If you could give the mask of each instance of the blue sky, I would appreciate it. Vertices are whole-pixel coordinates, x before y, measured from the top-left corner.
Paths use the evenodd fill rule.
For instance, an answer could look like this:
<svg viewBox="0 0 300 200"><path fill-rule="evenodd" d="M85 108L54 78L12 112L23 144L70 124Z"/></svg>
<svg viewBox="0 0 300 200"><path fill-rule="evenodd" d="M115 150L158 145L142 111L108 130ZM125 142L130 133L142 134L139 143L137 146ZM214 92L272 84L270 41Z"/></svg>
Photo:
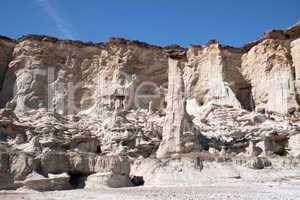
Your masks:
<svg viewBox="0 0 300 200"><path fill-rule="evenodd" d="M191 44L201 44L205 43L210 39L216 39L222 43L236 46L240 46L248 42L257 38L262 32L275 28L285 28L300 20L300 0L195 0L1 0L0 25L0 34L10 37L15 38L25 34L44 34L57 37L96 42L105 41L110 37L122 37L130 39L135 39L162 46L175 43L184 46Z"/></svg>

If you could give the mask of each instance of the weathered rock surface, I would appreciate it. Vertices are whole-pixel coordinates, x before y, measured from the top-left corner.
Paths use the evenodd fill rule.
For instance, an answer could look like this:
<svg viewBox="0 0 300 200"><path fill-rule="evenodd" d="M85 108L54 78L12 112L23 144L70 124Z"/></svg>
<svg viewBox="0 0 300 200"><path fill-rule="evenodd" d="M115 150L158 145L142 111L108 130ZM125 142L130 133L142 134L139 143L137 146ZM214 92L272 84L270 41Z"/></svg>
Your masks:
<svg viewBox="0 0 300 200"><path fill-rule="evenodd" d="M133 186L128 176L117 174L116 174L110 172L106 172L108 173L102 172L104 173L97 173L90 176L87 179L85 188L88 189L98 189L111 187L112 188L129 187Z"/></svg>
<svg viewBox="0 0 300 200"><path fill-rule="evenodd" d="M127 107L140 106L144 108L148 105L141 99L138 105L134 105L131 98L139 98L132 95L133 91L136 87L140 87L141 92L146 89L150 85L142 85L141 82L153 82L159 86L167 82L167 77L166 73L167 69L166 60L162 55L162 48L152 46L137 42L133 42L120 39L111 39L107 43L91 45L75 42L66 42L42 36L22 37L14 48L13 59L9 66L14 72L18 81L16 81L17 92L13 100L16 104L15 113L21 113L30 110L44 110L55 111L61 114L75 114L82 112L93 114L99 114L104 108L113 109L111 103L111 97L120 95L127 96ZM157 103L153 106L159 106L159 98L155 98L153 103Z"/></svg>
<svg viewBox="0 0 300 200"><path fill-rule="evenodd" d="M180 158L171 158L160 160L150 159L152 158L144 159L137 159L133 165L132 164L131 175L133 177L142 177L145 182L145 185L157 186L176 185L182 185L180 186L189 185L197 185L198 179L197 181L198 176L201 176L201 171L203 168L203 164L200 158L178 157Z"/></svg>
<svg viewBox="0 0 300 200"><path fill-rule="evenodd" d="M300 158L300 134L298 134L290 136L289 143L289 148L290 152L289 152L293 157Z"/></svg>
<svg viewBox="0 0 300 200"><path fill-rule="evenodd" d="M267 39L250 49L248 53L243 56L243 61L242 66L243 72L247 80L251 81L253 98L255 104L256 110L262 110L286 114L292 113L299 109L299 105L297 99L295 76L295 70L289 53L290 49L290 41L273 39Z"/></svg>
<svg viewBox="0 0 300 200"><path fill-rule="evenodd" d="M191 97L195 97L200 105L204 105L211 101L216 104L232 106L236 108L241 108L243 107L247 109L251 106L249 101L251 97L249 91L249 85L241 74L241 61L242 51L238 49L222 47L219 43L212 43L205 46L190 46L187 53L188 61L188 65L192 67L193 69L191 77L192 81L190 88L185 88L190 91Z"/></svg>
<svg viewBox="0 0 300 200"><path fill-rule="evenodd" d="M190 121L186 111L185 83L183 77L184 72L183 71L184 66L182 62L183 62L184 57L181 49L171 49L167 51L169 59L169 71L168 78L169 82L168 87L168 93L166 99L167 105L165 122L162 134L162 141L156 155L159 158L163 158L171 156L173 154L187 153L194 149L196 138L191 135L191 139L190 144L184 144L184 133L188 131L191 127Z"/></svg>
<svg viewBox="0 0 300 200"><path fill-rule="evenodd" d="M213 40L202 46L192 45L186 49L174 45L166 47L157 47L140 42L114 38L105 43L84 43L79 41L61 40L46 36L29 35L16 40L0 36L0 189L13 189L25 186L38 190L67 189L71 184L72 188L86 188L119 187L138 185L199 185L209 182L213 182L213 178L230 180L248 178L248 174L271 165L274 170L299 169L300 101L300 59L300 28L299 23L285 30L276 30L265 33L259 39L240 48L224 46ZM66 176L55 176L64 172ZM29 178L34 173L35 178Z"/></svg>
<svg viewBox="0 0 300 200"><path fill-rule="evenodd" d="M291 42L291 54L293 63L295 70L295 79L298 80L300 79L300 58L299 54L300 50L300 39L296 39ZM297 88L300 88L298 87L299 83L298 82Z"/></svg>
<svg viewBox="0 0 300 200"><path fill-rule="evenodd" d="M55 175L49 174L48 176L50 177L45 177L34 172L30 174L29 174L23 182L25 188L40 191L45 191L64 190L70 189L72 188L69 181L70 178L71 177L66 174Z"/></svg>

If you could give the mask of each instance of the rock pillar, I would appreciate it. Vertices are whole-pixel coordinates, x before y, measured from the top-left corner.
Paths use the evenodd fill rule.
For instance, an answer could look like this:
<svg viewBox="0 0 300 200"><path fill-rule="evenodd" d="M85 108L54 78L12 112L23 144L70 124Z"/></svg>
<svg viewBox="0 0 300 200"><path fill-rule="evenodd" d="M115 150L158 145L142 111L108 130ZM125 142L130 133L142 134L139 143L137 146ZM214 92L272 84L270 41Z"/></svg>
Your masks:
<svg viewBox="0 0 300 200"><path fill-rule="evenodd" d="M184 65L183 64L185 55L185 51L178 47L174 48L174 47L166 51L168 58L169 69L168 76L168 91L166 99L167 104L165 124L163 130L163 138L157 153L157 158L166 158L174 154L178 154L183 151L182 138L184 133L185 125L185 103L184 90L183 69Z"/></svg>

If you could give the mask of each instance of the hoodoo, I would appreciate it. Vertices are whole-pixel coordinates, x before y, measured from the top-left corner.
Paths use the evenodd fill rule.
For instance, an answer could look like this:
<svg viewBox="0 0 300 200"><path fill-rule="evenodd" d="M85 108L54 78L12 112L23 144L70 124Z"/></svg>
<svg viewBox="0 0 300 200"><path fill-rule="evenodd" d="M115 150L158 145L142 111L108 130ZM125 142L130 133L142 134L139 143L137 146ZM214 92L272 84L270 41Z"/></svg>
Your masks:
<svg viewBox="0 0 300 200"><path fill-rule="evenodd" d="M15 40L0 36L0 189L13 189L24 188L42 191L85 188L94 189L109 187L129 187L142 185L155 186L197 186L235 179L247 182L280 180L299 175L300 159L300 23L285 30L276 30L265 33L258 39L240 48L225 46L213 40L202 46L192 45L186 48L175 45L160 47L137 41L113 38L104 43L86 43L78 41L64 40L42 35L27 35ZM287 175L285 170L290 169Z"/></svg>

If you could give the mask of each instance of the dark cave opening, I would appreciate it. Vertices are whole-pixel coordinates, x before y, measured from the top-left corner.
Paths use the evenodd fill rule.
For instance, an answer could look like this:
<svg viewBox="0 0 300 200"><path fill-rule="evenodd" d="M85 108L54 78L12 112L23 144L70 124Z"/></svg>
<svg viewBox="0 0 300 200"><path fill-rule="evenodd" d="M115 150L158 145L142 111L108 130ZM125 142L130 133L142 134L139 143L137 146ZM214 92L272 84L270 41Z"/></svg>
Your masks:
<svg viewBox="0 0 300 200"><path fill-rule="evenodd" d="M131 183L135 186L143 186L145 182L143 176L134 176L130 178Z"/></svg>
<svg viewBox="0 0 300 200"><path fill-rule="evenodd" d="M71 185L73 189L80 189L85 187L85 183L87 179L87 177L88 175L83 173L77 172L69 172L70 178L69 182Z"/></svg>
<svg viewBox="0 0 300 200"><path fill-rule="evenodd" d="M277 155L280 156L287 156L288 155L288 151L284 150L282 150L274 153Z"/></svg>
<svg viewBox="0 0 300 200"><path fill-rule="evenodd" d="M102 152L101 147L102 146L98 145L96 151L97 154L101 154Z"/></svg>

